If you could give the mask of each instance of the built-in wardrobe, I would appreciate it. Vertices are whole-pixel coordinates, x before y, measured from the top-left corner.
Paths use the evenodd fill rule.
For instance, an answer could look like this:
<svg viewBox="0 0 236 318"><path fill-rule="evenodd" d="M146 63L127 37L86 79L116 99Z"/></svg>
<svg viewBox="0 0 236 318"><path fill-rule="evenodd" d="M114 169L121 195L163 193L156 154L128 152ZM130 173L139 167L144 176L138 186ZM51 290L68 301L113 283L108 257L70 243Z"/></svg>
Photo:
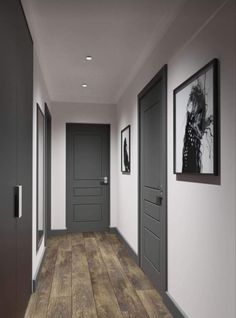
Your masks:
<svg viewBox="0 0 236 318"><path fill-rule="evenodd" d="M0 0L0 7L0 317L7 318L23 318L31 292L32 266L32 105L33 83L33 44L21 4L19 0Z"/></svg>

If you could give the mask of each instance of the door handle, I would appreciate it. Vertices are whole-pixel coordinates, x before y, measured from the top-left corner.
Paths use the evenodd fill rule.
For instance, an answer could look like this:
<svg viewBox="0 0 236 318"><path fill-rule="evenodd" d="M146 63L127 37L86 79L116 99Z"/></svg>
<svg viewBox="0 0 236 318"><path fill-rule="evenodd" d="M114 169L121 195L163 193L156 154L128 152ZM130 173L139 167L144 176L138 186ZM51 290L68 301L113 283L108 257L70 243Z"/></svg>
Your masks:
<svg viewBox="0 0 236 318"><path fill-rule="evenodd" d="M162 196L157 196L156 203L159 207L160 206L162 205Z"/></svg>
<svg viewBox="0 0 236 318"><path fill-rule="evenodd" d="M102 184L106 185L107 183L108 185L108 177L106 176L102 178Z"/></svg>
<svg viewBox="0 0 236 318"><path fill-rule="evenodd" d="M161 184L160 187L157 189L160 191L160 195L157 196L156 204L159 206L163 205L162 204L163 194L163 188Z"/></svg>
<svg viewBox="0 0 236 318"><path fill-rule="evenodd" d="M23 188L22 185L18 185L16 186L15 187L15 217L17 218L21 218L22 216L22 192Z"/></svg>

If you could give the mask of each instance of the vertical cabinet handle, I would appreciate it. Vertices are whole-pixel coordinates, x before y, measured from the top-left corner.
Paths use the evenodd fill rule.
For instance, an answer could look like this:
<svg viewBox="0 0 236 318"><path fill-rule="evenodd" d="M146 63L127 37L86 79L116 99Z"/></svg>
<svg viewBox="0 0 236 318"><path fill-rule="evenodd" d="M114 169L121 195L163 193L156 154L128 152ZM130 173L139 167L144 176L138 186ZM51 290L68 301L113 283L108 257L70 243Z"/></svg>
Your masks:
<svg viewBox="0 0 236 318"><path fill-rule="evenodd" d="M16 186L15 187L15 217L17 218L21 218L22 216L22 185L18 185Z"/></svg>

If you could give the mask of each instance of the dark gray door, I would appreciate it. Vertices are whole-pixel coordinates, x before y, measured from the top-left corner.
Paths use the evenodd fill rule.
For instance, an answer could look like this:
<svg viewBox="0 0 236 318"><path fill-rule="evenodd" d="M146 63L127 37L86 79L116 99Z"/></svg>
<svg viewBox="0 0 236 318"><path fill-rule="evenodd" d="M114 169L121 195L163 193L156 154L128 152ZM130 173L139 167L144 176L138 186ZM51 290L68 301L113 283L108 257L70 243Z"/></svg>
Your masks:
<svg viewBox="0 0 236 318"><path fill-rule="evenodd" d="M109 154L110 150L110 125L80 124L66 124L66 131L67 139L66 143L67 147L66 151L67 167L67 230L73 232L96 231L106 230L109 226L109 217L110 213L109 204L109 194L110 158Z"/></svg>
<svg viewBox="0 0 236 318"><path fill-rule="evenodd" d="M16 0L0 1L0 38L1 42L0 59L1 66L0 79L0 108L1 112L0 117L0 147L1 151L0 158L0 200L1 204L0 209L0 251L1 255L0 268L0 317L7 317L12 318L16 317L16 298L17 300L16 267L17 256L16 249L16 232L17 222L14 216L14 187L16 184L16 162L16 94L16 41L15 43L16 35L15 19L16 11Z"/></svg>
<svg viewBox="0 0 236 318"><path fill-rule="evenodd" d="M166 290L166 160L167 162L166 150L166 65L145 88L139 95L139 118L140 136L139 140L140 146L140 192L140 228L139 232L140 236L140 262L143 269L151 279L156 287L162 292Z"/></svg>
<svg viewBox="0 0 236 318"><path fill-rule="evenodd" d="M31 294L32 286L32 125L33 91L33 45L31 37L20 2L18 2L17 15L17 101L17 184L22 186L22 217L17 220L17 315L14 317L23 317Z"/></svg>
<svg viewBox="0 0 236 318"><path fill-rule="evenodd" d="M1 0L0 5L0 38L1 42L0 59L1 68L0 77L0 147L1 151L0 160L0 250L1 257L0 266L0 317L11 318L24 317L25 310L31 293L32 247L32 114L33 58L33 45L22 8L19 0ZM16 191L16 185L22 185L22 215L20 218L19 211L20 201Z"/></svg>

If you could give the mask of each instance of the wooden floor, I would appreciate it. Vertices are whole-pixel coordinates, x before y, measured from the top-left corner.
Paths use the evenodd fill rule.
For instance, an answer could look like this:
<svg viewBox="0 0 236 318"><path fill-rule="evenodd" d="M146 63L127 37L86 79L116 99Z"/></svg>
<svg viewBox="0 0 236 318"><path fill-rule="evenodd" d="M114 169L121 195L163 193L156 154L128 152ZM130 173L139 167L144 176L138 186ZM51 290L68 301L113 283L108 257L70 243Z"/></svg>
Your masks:
<svg viewBox="0 0 236 318"><path fill-rule="evenodd" d="M30 302L26 313L25 318L44 318L48 317L53 318L123 318L170 318L172 317L164 305L160 296L142 271L128 254L124 246L115 234L105 233L86 233L82 234L69 234L51 238L48 242L48 246L40 275L36 292L31 297Z"/></svg>

